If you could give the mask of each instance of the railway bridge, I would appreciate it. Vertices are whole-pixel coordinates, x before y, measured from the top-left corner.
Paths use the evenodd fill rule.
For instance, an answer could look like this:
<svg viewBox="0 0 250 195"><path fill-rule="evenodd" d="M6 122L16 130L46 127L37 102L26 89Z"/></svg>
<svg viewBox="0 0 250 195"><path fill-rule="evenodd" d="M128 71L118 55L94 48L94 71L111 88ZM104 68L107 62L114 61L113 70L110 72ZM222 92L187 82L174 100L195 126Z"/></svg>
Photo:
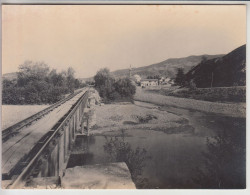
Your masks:
<svg viewBox="0 0 250 195"><path fill-rule="evenodd" d="M51 178L57 180L63 176L76 135L84 133L84 123L88 120L84 114L85 109L89 103L88 99L90 94L92 92L90 88L85 88L75 93L28 118L2 131L2 184L4 188L21 188L27 185L27 183L32 181L33 178Z"/></svg>

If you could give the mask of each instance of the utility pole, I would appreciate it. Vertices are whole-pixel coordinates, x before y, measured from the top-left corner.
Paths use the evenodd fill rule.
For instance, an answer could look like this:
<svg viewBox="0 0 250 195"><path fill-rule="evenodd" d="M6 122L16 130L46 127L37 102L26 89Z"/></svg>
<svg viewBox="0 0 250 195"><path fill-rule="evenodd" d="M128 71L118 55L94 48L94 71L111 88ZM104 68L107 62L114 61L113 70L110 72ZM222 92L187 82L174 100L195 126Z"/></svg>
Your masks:
<svg viewBox="0 0 250 195"><path fill-rule="evenodd" d="M212 73L211 84L211 89L213 86L213 71Z"/></svg>

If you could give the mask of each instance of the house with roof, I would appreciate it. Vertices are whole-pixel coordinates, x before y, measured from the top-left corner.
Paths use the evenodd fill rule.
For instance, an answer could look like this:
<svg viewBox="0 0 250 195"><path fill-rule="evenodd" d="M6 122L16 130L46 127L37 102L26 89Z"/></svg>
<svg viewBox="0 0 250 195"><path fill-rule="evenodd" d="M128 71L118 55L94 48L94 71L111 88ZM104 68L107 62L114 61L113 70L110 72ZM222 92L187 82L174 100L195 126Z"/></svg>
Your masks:
<svg viewBox="0 0 250 195"><path fill-rule="evenodd" d="M141 87L154 86L158 86L158 79L142 79L140 83Z"/></svg>

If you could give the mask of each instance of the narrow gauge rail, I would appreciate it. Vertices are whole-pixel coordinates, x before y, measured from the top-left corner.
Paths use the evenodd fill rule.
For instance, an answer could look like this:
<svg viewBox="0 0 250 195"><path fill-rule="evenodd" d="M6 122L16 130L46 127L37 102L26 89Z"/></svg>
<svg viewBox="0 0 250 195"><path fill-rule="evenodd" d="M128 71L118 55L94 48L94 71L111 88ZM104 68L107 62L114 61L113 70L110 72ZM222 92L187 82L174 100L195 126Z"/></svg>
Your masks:
<svg viewBox="0 0 250 195"><path fill-rule="evenodd" d="M45 134L31 150L28 154L17 163L14 168L12 177L7 179L12 180L7 188L11 189L23 187L28 180L39 172L41 167L42 162L44 162L44 158L48 157L51 153L56 144L58 144L58 139L63 133L69 135L68 139L69 141L65 146L65 142L62 149L66 148L70 150L73 141L74 141L76 127L76 123L77 119L80 123L83 119L83 112L87 102L88 96L88 89L72 106L68 112L56 123L50 131ZM65 163L60 167L58 163L54 168L54 173L46 176L52 176L59 177L62 173L63 168L65 168L67 163L67 159L69 156L69 152L63 152L64 159L63 161ZM68 125L68 133L64 132ZM59 149L58 148L58 152L56 156L60 156ZM65 135L64 135L62 140L66 141L65 140ZM59 161L59 159L56 160Z"/></svg>
<svg viewBox="0 0 250 195"><path fill-rule="evenodd" d="M67 97L61 100L39 112L17 123L7 128L2 131L2 141L3 143L7 141L10 137L15 136L23 127L27 127L28 126L35 121L39 120L39 119L61 105L81 92L82 91L77 91L76 93L72 94L71 94Z"/></svg>

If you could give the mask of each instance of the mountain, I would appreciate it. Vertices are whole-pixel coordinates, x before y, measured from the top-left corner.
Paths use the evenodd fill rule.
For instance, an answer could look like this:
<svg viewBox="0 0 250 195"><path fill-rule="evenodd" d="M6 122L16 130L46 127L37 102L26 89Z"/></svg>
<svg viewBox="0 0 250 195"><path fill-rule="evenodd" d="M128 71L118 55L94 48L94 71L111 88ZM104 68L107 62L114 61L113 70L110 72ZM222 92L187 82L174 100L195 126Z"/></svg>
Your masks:
<svg viewBox="0 0 250 195"><path fill-rule="evenodd" d="M240 86L246 86L246 45L242 45L242 46L236 49L224 56L213 59L203 61L189 71L186 75L186 79L188 82L192 80L194 81L197 87L211 87L211 83L213 87L217 87Z"/></svg>
<svg viewBox="0 0 250 195"><path fill-rule="evenodd" d="M2 79L5 80L3 79L8 80L12 80L17 79L17 73L15 72L11 72L13 73L7 73L2 75Z"/></svg>
<svg viewBox="0 0 250 195"><path fill-rule="evenodd" d="M148 76L153 76L157 75L174 78L176 74L176 69L179 68L183 68L185 73L189 71L192 68L197 65L201 62L203 58L210 59L220 57L224 55L202 55L196 56L192 55L194 56L190 56L182 58L171 58L161 62L147 66L137 68L133 68L131 72L132 75L137 74L141 76L142 78L146 78ZM119 70L112 72L115 77L124 77L129 75L129 69L121 69L123 70Z"/></svg>

